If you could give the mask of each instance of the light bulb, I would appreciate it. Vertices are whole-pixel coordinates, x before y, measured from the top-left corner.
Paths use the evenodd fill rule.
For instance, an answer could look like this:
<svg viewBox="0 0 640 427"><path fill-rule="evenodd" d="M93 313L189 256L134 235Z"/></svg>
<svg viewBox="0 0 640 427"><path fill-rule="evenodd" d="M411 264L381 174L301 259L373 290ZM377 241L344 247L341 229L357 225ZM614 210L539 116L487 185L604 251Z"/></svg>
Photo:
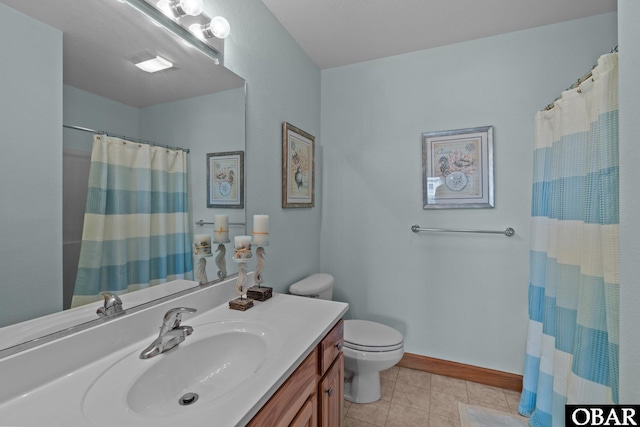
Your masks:
<svg viewBox="0 0 640 427"><path fill-rule="evenodd" d="M214 36L219 37L217 38L223 39L229 36L230 32L230 24L225 18L220 16L215 16L212 20L210 24L210 30Z"/></svg>
<svg viewBox="0 0 640 427"><path fill-rule="evenodd" d="M181 15L185 15L196 16L203 12L204 7L203 0L178 0L176 4L176 8Z"/></svg>
<svg viewBox="0 0 640 427"><path fill-rule="evenodd" d="M206 41L205 30L204 26L197 23L193 23L195 24L190 25L188 29L195 37L203 41Z"/></svg>
<svg viewBox="0 0 640 427"><path fill-rule="evenodd" d="M207 39L215 36L222 39L226 38L230 33L230 26L228 22L224 17L216 16L209 23L202 25L195 23L189 26L189 31L201 40L205 41Z"/></svg>
<svg viewBox="0 0 640 427"><path fill-rule="evenodd" d="M165 15L171 18L175 18L175 16L172 9L171 1L169 0L161 0L157 2L156 6L158 10L159 10Z"/></svg>

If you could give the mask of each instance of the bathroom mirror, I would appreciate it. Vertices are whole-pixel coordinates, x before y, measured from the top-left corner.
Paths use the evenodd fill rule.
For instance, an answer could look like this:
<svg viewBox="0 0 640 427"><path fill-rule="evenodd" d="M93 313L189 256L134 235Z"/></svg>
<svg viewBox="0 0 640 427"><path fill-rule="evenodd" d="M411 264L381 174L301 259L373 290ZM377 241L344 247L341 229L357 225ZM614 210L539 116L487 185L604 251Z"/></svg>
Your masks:
<svg viewBox="0 0 640 427"><path fill-rule="evenodd" d="M230 236L246 233L244 208L227 209L207 208L206 180L207 174L206 154L218 152L245 151L245 81L197 49L188 46L171 33L161 28L129 5L118 0L59 0L52 2L37 0L0 0L3 4L63 33L63 118L60 124L86 128L189 150L190 208L193 234L213 234L213 224L195 225L199 220L212 223L214 214L229 214ZM93 133L66 128L62 131L65 192L64 210L76 207L76 213L64 213L65 228L58 246L46 249L54 257L64 252L67 260L79 251L82 224L77 221L84 209L82 200L72 200L68 197L84 186L83 179L90 155ZM170 60L174 68L150 75L134 67L134 61L160 55ZM30 319L44 315L36 309L30 314L29 307L21 308L19 320L8 315L12 307L4 307L0 297L0 327L29 323ZM37 283L0 283L0 292L23 292L31 298L38 299ZM39 337L37 328L21 328L18 336L0 343L0 351ZM55 329L59 330L98 319L95 310L101 303L95 303L82 316L73 318L73 324L62 322ZM65 308L69 307L68 285L76 280L64 265L67 292L62 284L52 283L46 286L60 287ZM207 275L209 282L217 278L214 258L208 258ZM2 269L3 277L20 277L20 271L10 271L11 263L4 263ZM12 211L34 210L24 201L12 201ZM219 39L212 44L223 56L223 42ZM228 274L234 274L235 264L228 262ZM135 297L136 304L143 304L148 301ZM59 197L63 199L63 188L59 188ZM150 300L159 294L149 293ZM17 185L6 181L0 185ZM11 245L6 239L0 245ZM57 332L50 328L45 334ZM25 80L31 73L24 72ZM194 258L194 271L198 260Z"/></svg>

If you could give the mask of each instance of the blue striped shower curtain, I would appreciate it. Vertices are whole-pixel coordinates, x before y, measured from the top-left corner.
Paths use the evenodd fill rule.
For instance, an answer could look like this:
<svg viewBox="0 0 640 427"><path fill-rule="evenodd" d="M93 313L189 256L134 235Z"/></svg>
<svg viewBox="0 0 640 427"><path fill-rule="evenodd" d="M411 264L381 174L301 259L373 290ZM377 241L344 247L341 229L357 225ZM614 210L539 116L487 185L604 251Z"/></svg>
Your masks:
<svg viewBox="0 0 640 427"><path fill-rule="evenodd" d="M618 189L618 102L617 53L602 55L592 73L593 77L573 89L565 91L551 110L537 112L532 205L532 237L530 254L529 325L523 386L519 412L530 417L530 426L564 426L564 404L615 404L618 400L619 291L618 256L619 194Z"/></svg>
<svg viewBox="0 0 640 427"><path fill-rule="evenodd" d="M103 299L100 292L122 293L129 292L172 280L193 277L193 269L189 222L187 182L187 154L183 151L177 151L95 134L92 152L87 199L80 256L73 298L72 307Z"/></svg>

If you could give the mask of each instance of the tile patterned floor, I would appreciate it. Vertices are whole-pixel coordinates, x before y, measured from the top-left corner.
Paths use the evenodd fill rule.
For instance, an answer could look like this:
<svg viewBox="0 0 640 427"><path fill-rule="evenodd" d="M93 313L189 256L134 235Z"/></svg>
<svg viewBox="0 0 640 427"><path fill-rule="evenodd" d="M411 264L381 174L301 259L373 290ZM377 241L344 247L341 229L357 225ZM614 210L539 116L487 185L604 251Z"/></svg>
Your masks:
<svg viewBox="0 0 640 427"><path fill-rule="evenodd" d="M458 402L476 405L516 414L520 393L471 382L395 366L381 373L381 400L368 404L359 404L344 402L344 417L343 427L461 427L458 412Z"/></svg>

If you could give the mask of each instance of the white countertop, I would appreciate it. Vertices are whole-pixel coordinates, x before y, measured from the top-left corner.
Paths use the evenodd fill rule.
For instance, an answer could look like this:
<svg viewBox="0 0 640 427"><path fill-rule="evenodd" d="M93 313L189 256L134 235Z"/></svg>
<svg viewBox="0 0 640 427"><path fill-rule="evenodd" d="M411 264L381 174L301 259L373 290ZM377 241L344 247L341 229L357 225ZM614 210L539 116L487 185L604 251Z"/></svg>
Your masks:
<svg viewBox="0 0 640 427"><path fill-rule="evenodd" d="M65 341L64 339L0 360L0 377L4 376L1 388L11 387L13 374L16 383L25 375L34 375L28 386L16 384L16 396L0 402L0 426L39 427L83 427L105 425L91 420L84 411L83 400L88 389L107 368L132 353L139 353L155 338L164 312L168 308L193 305L207 298L207 288L190 295L190 299L172 301L150 309L152 313L142 313L139 320L136 313L79 333ZM261 324L278 335L279 356L243 389L242 398L218 405L214 402L203 405L190 407L180 414L161 417L142 417L135 421L135 426L213 425L220 427L245 425L345 313L348 309L348 304L274 293L274 297L264 302L255 302L254 307L244 312L228 309L227 300L206 312L199 308L197 315L184 315L182 324L193 326L195 336L200 325L224 321L241 321ZM150 319L156 319L156 326L149 329L147 337L123 344L117 349L101 358L95 358L95 347L101 337L112 343L114 334L122 334L122 324L118 328L117 322L143 322L148 326ZM46 373L58 363L66 364L69 357L78 360L76 369L60 369L53 379L48 379ZM105 423L110 417L110 407L103 407ZM82 362L81 353L85 353L92 359ZM190 337L173 351L180 352L180 346L187 345ZM42 373L44 380L39 384L37 378ZM133 378L122 378L121 381L130 382ZM153 363L153 358L139 363ZM228 297L230 291L226 288L224 296ZM117 422L112 425L126 426ZM234 286L231 282L224 287Z"/></svg>

